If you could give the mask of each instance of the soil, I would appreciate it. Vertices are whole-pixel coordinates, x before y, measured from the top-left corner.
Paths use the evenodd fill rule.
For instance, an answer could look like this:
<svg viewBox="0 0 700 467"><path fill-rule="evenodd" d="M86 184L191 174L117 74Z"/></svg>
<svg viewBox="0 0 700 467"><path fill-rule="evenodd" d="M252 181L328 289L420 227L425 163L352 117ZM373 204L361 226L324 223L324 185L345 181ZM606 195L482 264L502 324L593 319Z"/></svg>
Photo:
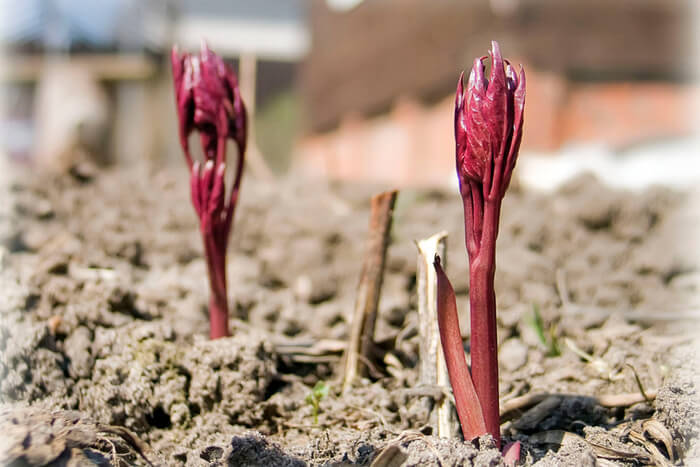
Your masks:
<svg viewBox="0 0 700 467"><path fill-rule="evenodd" d="M208 286L198 227L189 199L185 169L74 170L70 176L47 178L4 170L0 208L0 403L0 462L15 465L265 465L506 465L489 436L471 442L435 436L425 398L440 399L440 391L418 385L418 342L416 300L416 248L413 241L448 230L448 272L457 293L465 346L469 343L467 266L460 199L453 191L403 190L397 202L375 336L383 353L369 376L341 395L342 350L347 339L366 239L370 196L388 187L314 183L289 179L268 185L246 179L227 260L232 337L208 341ZM700 426L695 337L700 285L700 262L694 243L699 237L698 194L653 187L641 192L615 191L584 175L550 195L513 187L504 200L496 277L502 406L536 393L557 394L503 413L503 441L520 441L522 465L690 465L700 461L700 447L694 442ZM320 402L317 422L306 398L319 380L331 389ZM546 331L556 338L556 346L541 342L532 324L533 308L538 308ZM633 395L633 402L603 402L616 395Z"/></svg>

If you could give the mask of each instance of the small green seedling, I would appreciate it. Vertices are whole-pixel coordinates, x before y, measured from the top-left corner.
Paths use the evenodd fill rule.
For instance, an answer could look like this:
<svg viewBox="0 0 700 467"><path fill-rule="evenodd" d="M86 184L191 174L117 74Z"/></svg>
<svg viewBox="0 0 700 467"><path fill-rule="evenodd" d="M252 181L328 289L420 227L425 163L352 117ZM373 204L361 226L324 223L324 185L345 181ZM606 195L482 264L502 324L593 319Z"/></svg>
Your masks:
<svg viewBox="0 0 700 467"><path fill-rule="evenodd" d="M328 396L330 390L330 386L325 383L324 381L320 380L315 385L309 394L306 396L305 401L312 406L312 412L314 420L314 425L318 425L318 418L320 402L322 399Z"/></svg>
<svg viewBox="0 0 700 467"><path fill-rule="evenodd" d="M538 304L533 304L533 316L530 324L531 324L537 335L539 340L546 350L549 357L555 357L561 355L558 339L556 333L556 326L553 324L550 325L548 331L545 333L544 323L541 316Z"/></svg>

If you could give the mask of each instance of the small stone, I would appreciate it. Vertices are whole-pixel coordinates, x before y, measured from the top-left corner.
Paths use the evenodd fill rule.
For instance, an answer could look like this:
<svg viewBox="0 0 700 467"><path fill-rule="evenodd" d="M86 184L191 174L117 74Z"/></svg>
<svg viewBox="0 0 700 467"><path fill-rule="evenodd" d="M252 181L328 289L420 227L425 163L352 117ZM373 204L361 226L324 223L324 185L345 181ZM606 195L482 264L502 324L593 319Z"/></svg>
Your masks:
<svg viewBox="0 0 700 467"><path fill-rule="evenodd" d="M48 320L47 324L51 335L55 336L57 333L59 327L62 322L62 319L60 315L52 315Z"/></svg>
<svg viewBox="0 0 700 467"><path fill-rule="evenodd" d="M499 350L499 364L505 371L512 372L518 370L526 364L527 360L528 348L521 340L515 338L511 338L504 341Z"/></svg>

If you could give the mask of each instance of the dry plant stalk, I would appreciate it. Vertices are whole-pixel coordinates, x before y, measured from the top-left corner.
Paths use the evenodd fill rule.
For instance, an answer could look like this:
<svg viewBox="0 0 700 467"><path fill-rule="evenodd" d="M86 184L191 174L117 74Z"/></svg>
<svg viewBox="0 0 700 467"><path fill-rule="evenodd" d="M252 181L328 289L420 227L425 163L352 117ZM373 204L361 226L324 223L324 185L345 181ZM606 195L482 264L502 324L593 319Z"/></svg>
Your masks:
<svg viewBox="0 0 700 467"><path fill-rule="evenodd" d="M347 391L358 375L367 376L368 364L372 360L373 341L377 310L380 296L387 250L389 243L393 212L397 191L393 190L374 195L371 200L368 247L365 256L360 278L352 322L351 334L345 357L345 367L343 387L343 392Z"/></svg>
<svg viewBox="0 0 700 467"><path fill-rule="evenodd" d="M444 357L440 344L440 337L437 318L437 279L433 263L433 259L437 253L446 263L446 244L447 232L443 231L415 243L418 249L417 274L417 289L418 301L420 365L420 384L426 386L444 388L444 393L450 394L451 388ZM437 403L437 410L432 412L429 421L439 437L451 438L459 431L452 407L447 397ZM426 397L425 402L430 410L433 405L432 398Z"/></svg>

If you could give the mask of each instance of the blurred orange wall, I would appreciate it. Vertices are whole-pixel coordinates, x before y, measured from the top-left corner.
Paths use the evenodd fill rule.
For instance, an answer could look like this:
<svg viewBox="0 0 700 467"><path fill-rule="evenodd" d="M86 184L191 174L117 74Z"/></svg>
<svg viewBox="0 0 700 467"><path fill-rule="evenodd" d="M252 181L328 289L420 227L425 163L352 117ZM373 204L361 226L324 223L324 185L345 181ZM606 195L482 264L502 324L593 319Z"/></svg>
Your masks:
<svg viewBox="0 0 700 467"><path fill-rule="evenodd" d="M607 82L582 84L570 82L553 73L539 73L526 66L528 77L523 153L531 151L553 151L567 143L583 143L600 142L616 147L631 145L654 139L688 135L692 130L691 110L693 100L700 96L698 86L660 82ZM374 117L347 116L335 130L313 134L302 139L295 150L295 168L308 175L340 179L390 182L399 186L441 185L450 180L454 173L453 112L454 96L448 96L431 106L424 106L412 99L400 98L388 113Z"/></svg>

